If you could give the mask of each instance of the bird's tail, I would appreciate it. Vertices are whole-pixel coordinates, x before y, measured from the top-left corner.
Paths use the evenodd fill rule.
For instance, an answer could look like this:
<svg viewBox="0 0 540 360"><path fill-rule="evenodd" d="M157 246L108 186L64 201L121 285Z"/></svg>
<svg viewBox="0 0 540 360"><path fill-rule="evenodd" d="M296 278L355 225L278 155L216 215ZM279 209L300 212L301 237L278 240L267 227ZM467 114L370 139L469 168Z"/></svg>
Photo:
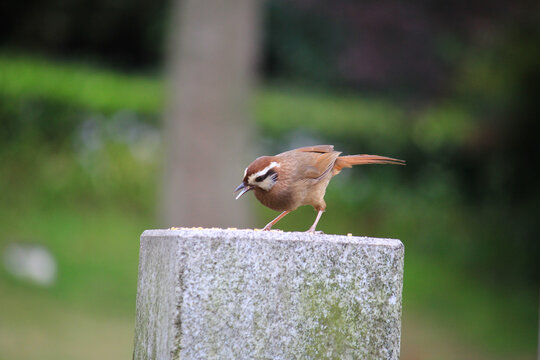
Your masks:
<svg viewBox="0 0 540 360"><path fill-rule="evenodd" d="M405 165L405 161L388 157L381 156L375 155L348 155L338 157L334 165L333 171L335 175L339 173L343 168L350 168L354 165L375 164L386 164Z"/></svg>

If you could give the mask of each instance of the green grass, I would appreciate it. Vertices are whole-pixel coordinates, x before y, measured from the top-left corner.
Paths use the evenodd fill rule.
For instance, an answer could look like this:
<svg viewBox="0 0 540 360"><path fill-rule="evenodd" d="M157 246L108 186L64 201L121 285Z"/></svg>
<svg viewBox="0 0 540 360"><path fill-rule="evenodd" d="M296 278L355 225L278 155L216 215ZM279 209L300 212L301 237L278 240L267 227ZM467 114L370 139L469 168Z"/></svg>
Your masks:
<svg viewBox="0 0 540 360"><path fill-rule="evenodd" d="M0 226L3 234L0 249L10 241L21 241L45 245L55 257L59 269L57 282L46 293L63 303L100 312L109 312L131 315L134 309L138 256L138 238L144 229L156 227L156 224L147 218L123 211L98 207L92 210L81 208L70 208L62 206L45 211L31 207L9 212L2 208ZM45 292L25 283L20 284L5 273L2 278L14 287L21 287L28 290L34 289L39 296L43 296Z"/></svg>
<svg viewBox="0 0 540 360"><path fill-rule="evenodd" d="M8 281L0 277L0 353L0 359L22 360L41 359L47 360L66 359L88 360L93 359L125 359L131 357L133 346L134 322L133 312L134 306L130 301L128 311L124 310L119 313L96 311L80 305L58 300L57 296L47 290ZM90 298L94 295L86 290L86 296ZM101 289L97 293L106 293Z"/></svg>

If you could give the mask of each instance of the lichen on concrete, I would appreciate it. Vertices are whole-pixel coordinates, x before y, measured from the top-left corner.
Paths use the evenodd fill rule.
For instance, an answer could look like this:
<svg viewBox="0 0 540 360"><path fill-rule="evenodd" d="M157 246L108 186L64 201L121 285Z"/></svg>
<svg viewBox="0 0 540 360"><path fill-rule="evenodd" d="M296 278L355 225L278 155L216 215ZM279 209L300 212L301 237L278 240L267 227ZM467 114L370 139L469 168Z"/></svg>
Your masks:
<svg viewBox="0 0 540 360"><path fill-rule="evenodd" d="M399 352L404 248L399 240L289 232L222 229L146 230L141 237L141 243L134 359L399 359Z"/></svg>

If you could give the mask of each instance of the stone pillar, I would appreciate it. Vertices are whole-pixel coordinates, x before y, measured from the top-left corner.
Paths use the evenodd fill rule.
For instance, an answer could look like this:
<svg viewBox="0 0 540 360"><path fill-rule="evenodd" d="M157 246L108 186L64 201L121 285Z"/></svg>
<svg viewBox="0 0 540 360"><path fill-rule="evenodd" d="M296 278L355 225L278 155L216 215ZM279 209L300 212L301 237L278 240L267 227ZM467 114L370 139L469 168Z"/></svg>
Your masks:
<svg viewBox="0 0 540 360"><path fill-rule="evenodd" d="M404 248L400 240L302 233L295 232L182 228L177 230L147 230L141 236L134 359L321 359L399 359Z"/></svg>

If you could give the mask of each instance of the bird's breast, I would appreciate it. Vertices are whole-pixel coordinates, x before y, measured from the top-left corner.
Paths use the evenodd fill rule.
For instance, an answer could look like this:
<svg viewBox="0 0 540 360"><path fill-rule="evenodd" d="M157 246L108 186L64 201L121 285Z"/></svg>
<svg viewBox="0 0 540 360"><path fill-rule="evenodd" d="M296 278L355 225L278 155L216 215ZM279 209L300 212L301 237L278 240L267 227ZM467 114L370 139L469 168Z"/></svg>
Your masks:
<svg viewBox="0 0 540 360"><path fill-rule="evenodd" d="M279 189L274 186L270 191L266 191L258 188L255 189L255 195L258 200L264 205L274 210L278 211L295 210L298 206L296 203L295 198L291 192L284 189Z"/></svg>

